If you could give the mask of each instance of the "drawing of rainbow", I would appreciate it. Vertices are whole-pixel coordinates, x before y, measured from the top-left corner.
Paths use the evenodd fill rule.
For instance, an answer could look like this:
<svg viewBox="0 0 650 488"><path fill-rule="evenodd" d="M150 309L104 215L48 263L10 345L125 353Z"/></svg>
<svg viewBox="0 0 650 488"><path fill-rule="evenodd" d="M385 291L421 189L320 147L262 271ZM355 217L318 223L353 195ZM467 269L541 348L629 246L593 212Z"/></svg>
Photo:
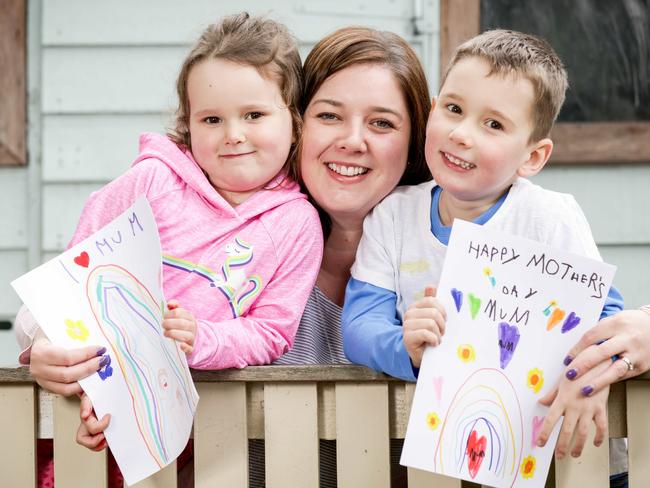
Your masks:
<svg viewBox="0 0 650 488"><path fill-rule="evenodd" d="M513 485L517 477L523 450L523 420L520 403L513 385L502 371L492 368L484 368L476 371L467 378L453 397L441 427L434 454L434 466L436 472L450 474L473 479L486 470L495 477L507 480Z"/></svg>
<svg viewBox="0 0 650 488"><path fill-rule="evenodd" d="M134 276L125 269L116 265L103 265L95 268L88 275L86 289L89 304L101 331L112 348L113 365L119 366L128 389L140 436L154 461L162 468L171 461L168 445L174 429L170 427L170 412L174 409L187 409L191 414L195 407L195 400L184 393L191 390L192 379L179 365L183 364L177 347L162 335L161 325L163 313L163 304L157 302L147 288ZM144 352L156 350L154 357L161 358L155 365L146 361ZM146 338L138 341L133 341L129 332L137 331ZM170 388L174 395L166 394Z"/></svg>

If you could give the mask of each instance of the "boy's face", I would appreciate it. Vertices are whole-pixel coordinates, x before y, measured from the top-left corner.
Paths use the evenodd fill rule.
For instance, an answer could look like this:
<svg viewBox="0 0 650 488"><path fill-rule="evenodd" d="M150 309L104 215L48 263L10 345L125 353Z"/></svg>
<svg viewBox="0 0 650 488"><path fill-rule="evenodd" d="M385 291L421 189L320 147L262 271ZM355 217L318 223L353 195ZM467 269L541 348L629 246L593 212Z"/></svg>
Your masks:
<svg viewBox="0 0 650 488"><path fill-rule="evenodd" d="M533 129L531 112L534 93L532 82L521 77L494 75L488 76L490 65L479 57L468 57L458 62L450 71L429 117L427 126L425 152L427 163L437 183L456 200L475 203L480 206L492 205L514 181L518 175L531 175L525 169L530 163L531 152L536 146L527 142Z"/></svg>

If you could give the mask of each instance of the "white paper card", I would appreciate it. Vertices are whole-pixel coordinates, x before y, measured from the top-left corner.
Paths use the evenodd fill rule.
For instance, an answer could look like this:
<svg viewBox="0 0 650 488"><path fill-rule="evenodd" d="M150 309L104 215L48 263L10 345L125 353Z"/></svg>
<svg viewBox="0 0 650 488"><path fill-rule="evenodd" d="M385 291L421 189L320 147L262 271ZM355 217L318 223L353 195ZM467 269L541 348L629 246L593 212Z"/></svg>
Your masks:
<svg viewBox="0 0 650 488"><path fill-rule="evenodd" d="M150 206L145 197L140 197L133 206L102 229L62 254L15 280L12 285L52 343L68 348L74 348L90 345L105 346L110 363L79 383L91 399L98 418L110 412L112 421L104 434L127 483L131 485L149 476L170 463L180 454L188 441L198 398L184 354L175 342L163 336L161 325L165 305L162 290L162 267L161 250L157 228Z"/></svg>
<svg viewBox="0 0 650 488"><path fill-rule="evenodd" d="M420 370L401 460L401 464L495 487L544 487L559 429L559 424L544 448L536 447L535 441L547 409L537 401L555 385L564 369L563 358L585 331L596 324L615 272L614 266L455 219L437 293L447 312L446 332L439 347L426 349Z"/></svg>

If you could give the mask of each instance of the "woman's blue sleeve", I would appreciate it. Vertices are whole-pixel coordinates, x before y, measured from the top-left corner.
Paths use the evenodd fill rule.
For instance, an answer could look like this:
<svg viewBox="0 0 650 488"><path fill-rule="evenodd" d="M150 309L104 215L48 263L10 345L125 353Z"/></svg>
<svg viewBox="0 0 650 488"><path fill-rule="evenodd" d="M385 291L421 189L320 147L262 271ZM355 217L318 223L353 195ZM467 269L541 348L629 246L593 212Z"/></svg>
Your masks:
<svg viewBox="0 0 650 488"><path fill-rule="evenodd" d="M361 281L351 278L346 288L345 298L342 316L342 333L344 352L350 361L367 366L375 370L406 380L415 381L417 371L413 368L410 358L404 346L402 324L396 316L396 308L397 298L395 292Z"/></svg>

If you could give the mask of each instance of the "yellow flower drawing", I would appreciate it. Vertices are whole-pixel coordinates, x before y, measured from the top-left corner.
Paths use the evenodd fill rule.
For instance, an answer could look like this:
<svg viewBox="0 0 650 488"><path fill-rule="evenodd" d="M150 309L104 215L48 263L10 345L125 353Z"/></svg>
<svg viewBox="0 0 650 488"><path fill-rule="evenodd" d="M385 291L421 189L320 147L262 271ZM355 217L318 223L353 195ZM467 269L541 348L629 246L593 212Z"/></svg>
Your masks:
<svg viewBox="0 0 650 488"><path fill-rule="evenodd" d="M457 354L460 360L466 363L469 363L475 361L476 357L475 351L472 345L468 344L459 345L457 350Z"/></svg>
<svg viewBox="0 0 650 488"><path fill-rule="evenodd" d="M521 473L524 479L528 479L533 478L536 466L536 461L535 457L531 455L526 457L523 461L521 467Z"/></svg>
<svg viewBox="0 0 650 488"><path fill-rule="evenodd" d="M537 394L541 389L544 382L543 373L539 368L534 368L529 370L527 376L527 386L532 389Z"/></svg>
<svg viewBox="0 0 650 488"><path fill-rule="evenodd" d="M432 430L436 430L439 426L440 424L440 420L439 416L435 413L429 413L427 416L427 423L428 427Z"/></svg>
<svg viewBox="0 0 650 488"><path fill-rule="evenodd" d="M66 332L71 339L85 342L89 336L89 332L82 320L74 321L70 319L66 319L65 322L67 328Z"/></svg>

